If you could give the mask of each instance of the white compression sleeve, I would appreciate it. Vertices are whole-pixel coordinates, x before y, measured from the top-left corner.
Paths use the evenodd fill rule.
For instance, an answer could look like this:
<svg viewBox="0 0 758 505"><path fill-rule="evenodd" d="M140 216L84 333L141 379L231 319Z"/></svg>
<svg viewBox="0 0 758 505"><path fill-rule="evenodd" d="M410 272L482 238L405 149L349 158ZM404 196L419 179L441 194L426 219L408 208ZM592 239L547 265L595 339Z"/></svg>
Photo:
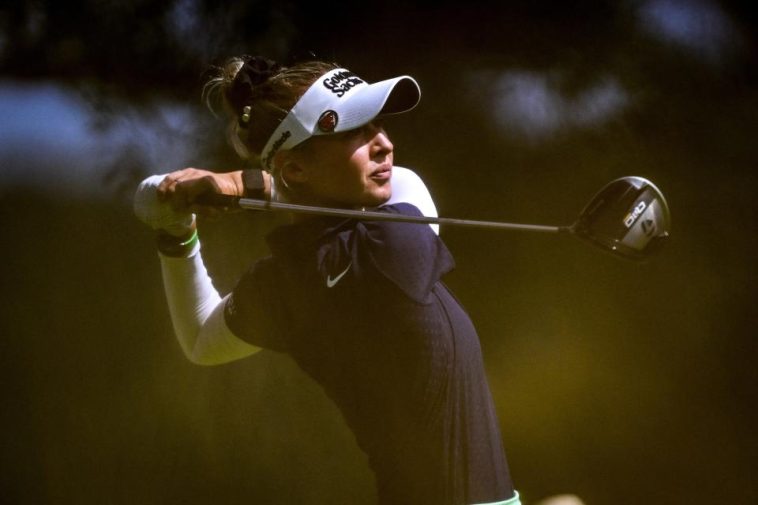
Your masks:
<svg viewBox="0 0 758 505"><path fill-rule="evenodd" d="M385 205L389 205L401 202L410 203L417 207L424 216L437 217L438 215L436 207L432 198L422 179L412 171L406 168L396 166L393 167L392 182L392 195L390 199ZM439 225L435 224L429 224L435 233L439 235Z"/></svg>
<svg viewBox="0 0 758 505"><path fill-rule="evenodd" d="M236 337L227 327L224 318L224 307L226 299L222 299L214 287L203 263L198 244L189 257L177 258L159 254L166 296L175 332L184 353L189 360L196 364L207 365L219 364L243 358L256 352L260 349Z"/></svg>

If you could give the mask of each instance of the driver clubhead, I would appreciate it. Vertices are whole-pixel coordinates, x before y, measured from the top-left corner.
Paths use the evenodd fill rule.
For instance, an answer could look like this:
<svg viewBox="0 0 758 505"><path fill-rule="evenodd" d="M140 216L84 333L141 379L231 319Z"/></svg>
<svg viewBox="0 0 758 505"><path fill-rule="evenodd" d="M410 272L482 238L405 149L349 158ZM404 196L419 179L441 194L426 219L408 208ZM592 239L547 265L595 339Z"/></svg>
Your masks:
<svg viewBox="0 0 758 505"><path fill-rule="evenodd" d="M665 243L670 231L670 215L667 203L662 193L653 183L643 177L627 176L610 182L595 195L583 210L571 229L574 234L614 254L630 259L643 260L659 249Z"/></svg>

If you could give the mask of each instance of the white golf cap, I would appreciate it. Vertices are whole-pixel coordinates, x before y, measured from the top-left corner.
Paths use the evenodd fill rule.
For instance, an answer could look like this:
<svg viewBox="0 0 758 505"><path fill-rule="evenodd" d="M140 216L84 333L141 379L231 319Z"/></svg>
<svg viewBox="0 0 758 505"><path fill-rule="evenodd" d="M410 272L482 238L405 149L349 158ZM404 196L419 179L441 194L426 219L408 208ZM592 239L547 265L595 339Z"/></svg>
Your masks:
<svg viewBox="0 0 758 505"><path fill-rule="evenodd" d="M420 99L420 89L417 83L412 77L402 76L370 84L346 69L340 68L328 72L317 79L302 96L269 138L261 153L261 161L264 169L269 170L275 154L282 149L291 149L312 136L332 134L355 129L368 123L381 114L393 114L407 111L415 107Z"/></svg>

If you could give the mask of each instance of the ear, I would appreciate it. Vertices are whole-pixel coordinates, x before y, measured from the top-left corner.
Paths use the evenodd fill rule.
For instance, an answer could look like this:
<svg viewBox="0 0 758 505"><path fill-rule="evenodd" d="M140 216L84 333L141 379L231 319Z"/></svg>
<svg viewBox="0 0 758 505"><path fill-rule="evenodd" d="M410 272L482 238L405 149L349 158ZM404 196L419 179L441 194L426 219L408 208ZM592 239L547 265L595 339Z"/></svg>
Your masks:
<svg viewBox="0 0 758 505"><path fill-rule="evenodd" d="M275 166L281 170L282 176L287 183L297 185L308 181L308 173L301 161L291 151L285 150L283 151L279 151L275 156L273 161Z"/></svg>

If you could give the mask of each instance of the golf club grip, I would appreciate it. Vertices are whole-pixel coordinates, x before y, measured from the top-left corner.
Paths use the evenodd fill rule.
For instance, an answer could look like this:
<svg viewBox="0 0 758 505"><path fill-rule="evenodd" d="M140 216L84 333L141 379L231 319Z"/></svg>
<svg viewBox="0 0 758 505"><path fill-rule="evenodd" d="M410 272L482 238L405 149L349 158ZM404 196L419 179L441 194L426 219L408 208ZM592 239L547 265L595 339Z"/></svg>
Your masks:
<svg viewBox="0 0 758 505"><path fill-rule="evenodd" d="M199 195L196 199L196 202L201 205L223 208L236 208L239 204L240 197L229 195L213 193L207 193Z"/></svg>

